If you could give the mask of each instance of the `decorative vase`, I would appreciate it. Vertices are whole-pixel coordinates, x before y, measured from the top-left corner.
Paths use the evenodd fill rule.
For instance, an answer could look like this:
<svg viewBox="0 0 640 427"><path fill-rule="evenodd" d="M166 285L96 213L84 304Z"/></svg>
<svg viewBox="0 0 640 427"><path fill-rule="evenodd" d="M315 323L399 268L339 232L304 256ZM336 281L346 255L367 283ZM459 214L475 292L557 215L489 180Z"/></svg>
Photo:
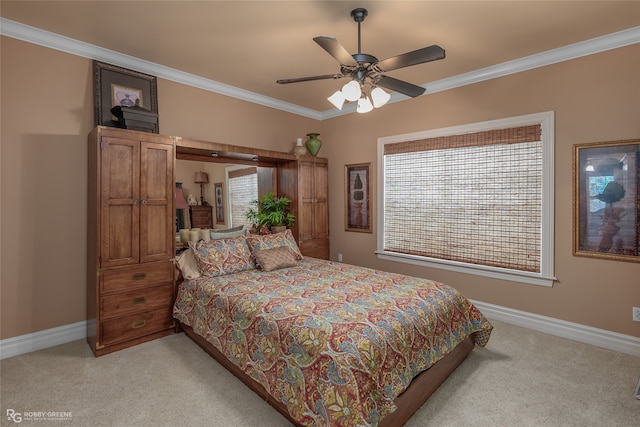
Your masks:
<svg viewBox="0 0 640 427"><path fill-rule="evenodd" d="M303 138L297 138L297 142L292 151L292 154L298 156L307 154L307 149L303 144Z"/></svg>
<svg viewBox="0 0 640 427"><path fill-rule="evenodd" d="M322 142L316 137L320 134L318 133L309 133L306 135L310 138L306 141L306 145L307 149L312 156L316 156L321 148Z"/></svg>

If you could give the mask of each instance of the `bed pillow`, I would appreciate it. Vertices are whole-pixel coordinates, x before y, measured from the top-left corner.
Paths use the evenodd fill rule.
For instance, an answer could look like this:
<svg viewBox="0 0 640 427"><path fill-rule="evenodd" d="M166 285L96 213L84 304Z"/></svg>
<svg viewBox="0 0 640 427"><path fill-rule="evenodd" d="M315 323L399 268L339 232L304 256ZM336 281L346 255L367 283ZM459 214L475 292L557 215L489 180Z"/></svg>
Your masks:
<svg viewBox="0 0 640 427"><path fill-rule="evenodd" d="M251 234L246 237L248 245L253 253L258 250L270 249L285 246L289 247L293 252L297 260L302 260L303 257L290 229L287 229L283 232L274 234L260 235L255 235Z"/></svg>
<svg viewBox="0 0 640 427"><path fill-rule="evenodd" d="M253 254L259 267L264 271L271 271L283 268L295 266L299 262L296 258L296 256L288 246L281 246L275 248L258 250L254 250Z"/></svg>
<svg viewBox="0 0 640 427"><path fill-rule="evenodd" d="M206 242L202 241L190 244L195 256L198 267L202 275L212 277L254 269L255 265L252 259L250 250L244 236L239 236L241 237L217 239Z"/></svg>
<svg viewBox="0 0 640 427"><path fill-rule="evenodd" d="M199 269L196 258L192 249L187 249L180 254L176 258L176 262L179 269L182 275L185 280L197 279L202 276Z"/></svg>
<svg viewBox="0 0 640 427"><path fill-rule="evenodd" d="M211 232L214 233L225 233L239 231L244 229L244 225L234 227L225 229L211 229Z"/></svg>
<svg viewBox="0 0 640 427"><path fill-rule="evenodd" d="M246 231L242 229L242 227L238 230L232 231L228 231L224 232L211 230L211 239L215 239L230 238L242 236L246 235Z"/></svg>

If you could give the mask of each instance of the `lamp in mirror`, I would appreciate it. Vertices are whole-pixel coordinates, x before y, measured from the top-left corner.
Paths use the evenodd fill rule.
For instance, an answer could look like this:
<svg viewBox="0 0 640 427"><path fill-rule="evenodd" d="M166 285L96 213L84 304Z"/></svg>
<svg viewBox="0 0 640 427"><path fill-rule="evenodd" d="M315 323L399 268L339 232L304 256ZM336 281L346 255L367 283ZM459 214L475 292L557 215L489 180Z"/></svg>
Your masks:
<svg viewBox="0 0 640 427"><path fill-rule="evenodd" d="M204 199L203 186L205 183L209 183L208 173L201 171L199 171L195 173L194 179L194 183L196 183L200 184L201 194L201 205L206 206L204 205L208 205L208 204Z"/></svg>

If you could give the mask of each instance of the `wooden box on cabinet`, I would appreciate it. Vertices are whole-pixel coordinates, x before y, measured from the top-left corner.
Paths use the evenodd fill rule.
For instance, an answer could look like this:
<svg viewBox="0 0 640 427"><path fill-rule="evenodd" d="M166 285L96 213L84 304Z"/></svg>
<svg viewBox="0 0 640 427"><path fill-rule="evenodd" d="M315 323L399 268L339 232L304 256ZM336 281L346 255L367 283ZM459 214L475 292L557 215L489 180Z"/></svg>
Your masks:
<svg viewBox="0 0 640 427"><path fill-rule="evenodd" d="M278 168L279 186L279 196L286 196L291 199L291 211L296 217L292 230L303 255L328 260L330 255L329 240L328 177L328 162L326 158L307 156L301 156L298 160L285 163Z"/></svg>
<svg viewBox="0 0 640 427"><path fill-rule="evenodd" d="M212 206L208 205L203 206L190 206L191 216L191 227L194 228L209 229L213 228Z"/></svg>
<svg viewBox="0 0 640 427"><path fill-rule="evenodd" d="M174 254L174 144L174 138L153 134L100 126L89 134L87 301L87 339L95 355L99 356L172 333L173 329L172 308L174 271L172 259Z"/></svg>

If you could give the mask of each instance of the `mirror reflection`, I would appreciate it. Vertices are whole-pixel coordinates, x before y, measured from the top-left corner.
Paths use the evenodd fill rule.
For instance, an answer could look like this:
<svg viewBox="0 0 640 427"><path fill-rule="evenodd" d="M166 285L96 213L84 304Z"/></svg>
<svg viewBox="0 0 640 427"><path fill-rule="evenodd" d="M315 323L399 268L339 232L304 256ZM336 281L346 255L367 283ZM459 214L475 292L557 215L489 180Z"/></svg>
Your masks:
<svg viewBox="0 0 640 427"><path fill-rule="evenodd" d="M244 214L251 206L251 202L271 191L275 191L275 168L269 167L177 159L175 167L176 186L182 189L182 193L187 204L176 201L176 232L182 228L225 229L243 225L248 229L251 225ZM177 196L181 193L178 189Z"/></svg>

